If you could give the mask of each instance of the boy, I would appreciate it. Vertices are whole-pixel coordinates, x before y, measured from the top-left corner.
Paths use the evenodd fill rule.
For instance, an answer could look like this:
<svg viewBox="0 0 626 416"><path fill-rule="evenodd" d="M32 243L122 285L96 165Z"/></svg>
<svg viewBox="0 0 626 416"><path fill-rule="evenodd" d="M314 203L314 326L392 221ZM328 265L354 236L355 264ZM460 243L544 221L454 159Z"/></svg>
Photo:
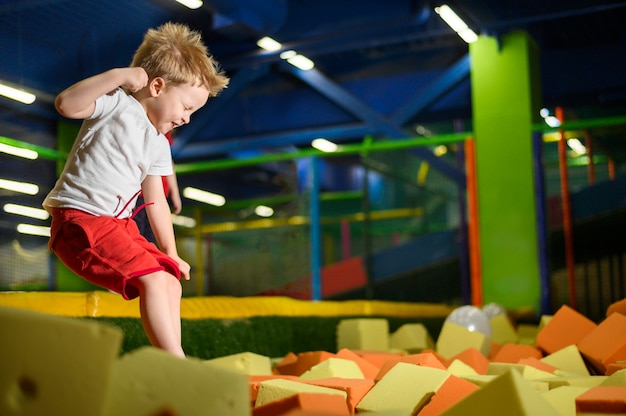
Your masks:
<svg viewBox="0 0 626 416"><path fill-rule="evenodd" d="M58 94L55 103L58 112L65 117L84 120L59 179L42 204L52 215L51 235L49 247L66 266L88 281L121 294L126 299L140 298L140 311L143 327L152 345L170 352L181 358L185 357L181 342L180 304L182 289L179 278L189 279L190 266L177 253L170 211L163 189L162 177L173 174L170 147L164 135L176 127L189 123L192 114L228 85L228 80L203 44L200 34L181 24L167 23L156 29L148 30L129 67L112 69L79 82ZM143 191L148 217L161 251L141 236L131 216L135 200Z"/></svg>

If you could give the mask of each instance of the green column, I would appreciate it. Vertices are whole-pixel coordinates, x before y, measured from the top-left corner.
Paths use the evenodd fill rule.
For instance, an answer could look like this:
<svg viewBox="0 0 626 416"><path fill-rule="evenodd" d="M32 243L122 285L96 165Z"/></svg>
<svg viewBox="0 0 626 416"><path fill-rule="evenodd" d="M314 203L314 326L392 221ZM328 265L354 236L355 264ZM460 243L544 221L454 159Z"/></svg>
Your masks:
<svg viewBox="0 0 626 416"><path fill-rule="evenodd" d="M476 164L483 299L483 303L496 302L509 309L532 307L535 311L539 310L540 294L540 279L532 155L532 124L539 118L540 92L540 79L538 67L538 50L534 42L524 32L513 32L498 39L484 36L470 46L473 117L476 146Z"/></svg>
<svg viewBox="0 0 626 416"><path fill-rule="evenodd" d="M98 287L79 277L65 266L64 264L55 257L56 261L56 290L66 292L89 291L97 289ZM57 146L59 151L69 153L73 144L79 129L79 125L63 121L60 121L57 126ZM61 174L65 161L59 161L57 167L57 174Z"/></svg>

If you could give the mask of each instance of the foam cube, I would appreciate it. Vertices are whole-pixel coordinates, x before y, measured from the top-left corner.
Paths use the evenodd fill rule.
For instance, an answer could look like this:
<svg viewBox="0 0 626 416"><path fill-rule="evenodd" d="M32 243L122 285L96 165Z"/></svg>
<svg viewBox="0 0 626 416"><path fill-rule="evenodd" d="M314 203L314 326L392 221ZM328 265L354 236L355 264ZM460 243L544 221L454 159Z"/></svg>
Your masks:
<svg viewBox="0 0 626 416"><path fill-rule="evenodd" d="M410 364L401 362L392 367L382 379L376 383L357 405L357 413L397 411L401 410L409 414L421 403L425 402L443 383L450 375L447 371L435 368Z"/></svg>
<svg viewBox="0 0 626 416"><path fill-rule="evenodd" d="M318 386L297 381L282 379L270 379L261 382L258 391L255 407L263 405L270 402L283 399L287 397L301 393L333 394L340 395L345 402L347 398L347 392L331 388L323 387Z"/></svg>
<svg viewBox="0 0 626 416"><path fill-rule="evenodd" d="M349 349L387 351L389 348L389 332L388 321L385 319L344 319L339 322L337 326L337 350L345 348Z"/></svg>
<svg viewBox="0 0 626 416"><path fill-rule="evenodd" d="M622 386L599 386L590 389L579 396L575 400L577 414L591 413L594 414L605 414L622 415L626 414L626 387Z"/></svg>
<svg viewBox="0 0 626 416"><path fill-rule="evenodd" d="M626 369L622 369L622 370L616 372L609 376L607 376L607 379L603 381L600 385L603 386L626 386Z"/></svg>
<svg viewBox="0 0 626 416"><path fill-rule="evenodd" d="M377 381L383 378L389 370L398 363L402 362L411 364L416 365L426 366L443 370L446 370L446 367L438 360L434 354L430 353L421 353L417 354L413 354L392 359L386 361L380 369L379 373L376 375L375 380Z"/></svg>
<svg viewBox="0 0 626 416"><path fill-rule="evenodd" d="M302 410L312 412L319 412L326 415L349 416L350 413L345 402L341 396L332 394L306 393L299 393L255 407L252 413L253 416L275 416L284 414L289 411L294 410Z"/></svg>
<svg viewBox="0 0 626 416"><path fill-rule="evenodd" d="M390 347L405 350L411 353L415 353L420 352L426 349L434 349L434 344L433 339L424 325L420 323L409 323L401 326L394 332L390 335L389 339Z"/></svg>
<svg viewBox="0 0 626 416"><path fill-rule="evenodd" d="M526 381L522 377L517 371L510 371L499 376L488 384L465 397L465 398L443 412L440 416L494 415L521 416L559 416L557 412L547 400Z"/></svg>
<svg viewBox="0 0 626 416"><path fill-rule="evenodd" d="M567 305L563 305L543 328L538 333L536 341L539 348L549 354L557 351L570 345L575 345L588 335L597 325L592 321Z"/></svg>
<svg viewBox="0 0 626 416"><path fill-rule="evenodd" d="M483 355L488 356L490 348L490 341L483 333L470 331L466 328L462 326L446 320L443 325L436 343L436 348L437 352L447 359L469 348L475 348L480 351Z"/></svg>
<svg viewBox="0 0 626 416"><path fill-rule="evenodd" d="M332 378L326 378L328 379L310 380L298 380L301 382L322 387L331 388L346 392L347 396L347 401L348 407L351 413L355 413L357 404L374 385L374 381L365 379L354 379Z"/></svg>
<svg viewBox="0 0 626 416"><path fill-rule="evenodd" d="M517 324L517 331L518 339L517 343L527 345L531 345L536 346L536 337L539 331L539 326L530 324Z"/></svg>
<svg viewBox="0 0 626 416"><path fill-rule="evenodd" d="M358 379L363 379L364 377L363 373L358 365L353 361L341 358L331 357L315 365L301 375L299 379L306 380L312 380L336 377Z"/></svg>
<svg viewBox="0 0 626 416"><path fill-rule="evenodd" d="M592 365L597 372L601 374L605 373L608 365L613 362L621 360L626 360L626 316L619 313L612 313L582 339L577 345L581 353Z"/></svg>
<svg viewBox="0 0 626 416"><path fill-rule="evenodd" d="M619 301L617 301L611 304L607 309L606 313L606 317L615 312L620 313L623 315L626 315L626 298Z"/></svg>
<svg viewBox="0 0 626 416"><path fill-rule="evenodd" d="M218 365L226 368L230 368L241 372L248 375L271 375L272 371L271 362L269 357L249 352L243 352L207 360L204 362L211 364Z"/></svg>
<svg viewBox="0 0 626 416"><path fill-rule="evenodd" d="M435 393L428 403L419 411L418 416L437 416L447 409L478 389L478 386L465 380L459 378L455 376L449 376Z"/></svg>
<svg viewBox="0 0 626 416"><path fill-rule="evenodd" d="M542 351L530 345L514 344L509 343L501 346L491 361L498 362L518 363L520 359L529 358L534 358L539 359L543 357Z"/></svg>
<svg viewBox="0 0 626 416"><path fill-rule="evenodd" d="M468 348L459 353L450 359L456 359L460 360L469 365L479 374L486 374L490 361L477 349L475 348Z"/></svg>
<svg viewBox="0 0 626 416"><path fill-rule="evenodd" d="M380 368L377 366L366 360L355 352L351 350L345 348L338 351L336 355L337 359L338 358L348 359L354 361L358 365L361 370L363 374L364 378L373 380L378 373Z"/></svg>
<svg viewBox="0 0 626 416"><path fill-rule="evenodd" d="M500 314L490 318L491 330L491 337L492 341L500 344L513 343L518 343L518 336L517 332L513 326L508 316L504 314Z"/></svg>
<svg viewBox="0 0 626 416"><path fill-rule="evenodd" d="M0 395L0 414L5 416L22 415L36 416L51 415L102 415L111 374L111 369L119 354L123 335L120 329L94 322L50 315L18 308L0 307Z"/></svg>
<svg viewBox="0 0 626 416"><path fill-rule="evenodd" d="M278 374L299 376L309 369L313 366L329 358L337 356L335 354L325 351L311 351L307 352L303 352L296 355L292 353L287 354L281 362L274 367L273 371Z"/></svg>
<svg viewBox="0 0 626 416"><path fill-rule="evenodd" d="M573 345L569 345L546 356L540 359L541 362L545 363L557 368L557 369L585 376L589 376L589 372L579 351L577 346Z"/></svg>
<svg viewBox="0 0 626 416"><path fill-rule="evenodd" d="M576 414L575 398L590 389L588 387L566 386L560 386L562 387L553 388L546 392L542 393L544 397L560 415L565 416L570 415L575 416Z"/></svg>
<svg viewBox="0 0 626 416"><path fill-rule="evenodd" d="M150 347L142 347L124 355L114 364L105 415L109 416L120 415L150 416L155 415L175 415L180 416L213 415L250 416L250 403L248 377L239 371L229 369L190 357L182 360L163 350Z"/></svg>
<svg viewBox="0 0 626 416"><path fill-rule="evenodd" d="M454 359L447 368L447 371L451 374L456 376L471 375L478 375L475 369L458 359Z"/></svg>

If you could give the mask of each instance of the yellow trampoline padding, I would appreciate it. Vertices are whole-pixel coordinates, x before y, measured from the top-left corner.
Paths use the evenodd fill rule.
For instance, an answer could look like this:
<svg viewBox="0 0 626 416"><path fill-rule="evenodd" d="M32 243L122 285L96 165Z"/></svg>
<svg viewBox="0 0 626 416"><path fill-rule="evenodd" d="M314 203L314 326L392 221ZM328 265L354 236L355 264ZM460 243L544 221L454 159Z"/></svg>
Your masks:
<svg viewBox="0 0 626 416"><path fill-rule="evenodd" d="M420 303L366 300L326 301L308 301L279 296L237 297L219 296L206 296L202 297L183 297L181 303L181 319L221 319L244 318L256 316L381 316L410 318L415 317L447 317L453 308L444 304L428 303ZM0 305L38 311L57 315L79 317L139 317L139 299L126 301L120 295L104 291L92 291L90 292L0 292Z"/></svg>

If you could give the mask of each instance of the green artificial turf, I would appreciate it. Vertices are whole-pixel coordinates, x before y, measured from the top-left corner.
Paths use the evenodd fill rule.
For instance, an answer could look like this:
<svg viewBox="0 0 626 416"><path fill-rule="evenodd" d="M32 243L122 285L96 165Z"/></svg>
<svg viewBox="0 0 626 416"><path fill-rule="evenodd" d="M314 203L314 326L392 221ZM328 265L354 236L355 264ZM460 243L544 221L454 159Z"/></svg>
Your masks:
<svg viewBox="0 0 626 416"><path fill-rule="evenodd" d="M444 318L423 318L419 319L383 317L301 317L266 316L237 319L182 319L183 347L187 355L203 359L209 359L244 352L250 352L271 357L281 357L290 352L297 353L309 351L321 351L336 352L336 327L340 320L355 318L383 318L388 320L390 333L406 323L422 323L435 340L439 334ZM101 318L84 318L119 327L124 331L124 338L121 350L122 354L150 344L144 332L139 318L119 318L103 317Z"/></svg>

